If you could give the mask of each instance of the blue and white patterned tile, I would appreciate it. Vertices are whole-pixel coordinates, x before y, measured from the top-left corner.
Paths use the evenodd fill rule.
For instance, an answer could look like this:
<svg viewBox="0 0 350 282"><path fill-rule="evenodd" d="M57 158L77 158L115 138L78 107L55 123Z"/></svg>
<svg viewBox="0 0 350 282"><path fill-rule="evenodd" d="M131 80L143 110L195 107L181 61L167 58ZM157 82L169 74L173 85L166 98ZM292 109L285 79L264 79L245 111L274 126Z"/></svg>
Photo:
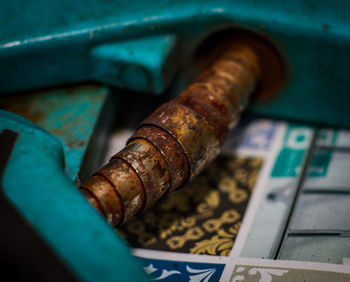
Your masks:
<svg viewBox="0 0 350 282"><path fill-rule="evenodd" d="M195 262L162 260L145 258L141 258L144 270L150 276L152 280L169 281L179 281L202 282L219 281L225 266L224 264L204 263Z"/></svg>
<svg viewBox="0 0 350 282"><path fill-rule="evenodd" d="M269 151L271 147L272 142L275 137L278 126L277 122L271 120L263 119L246 119L241 122L233 131L231 131L224 146L224 151L230 151L240 149L244 149L264 151Z"/></svg>

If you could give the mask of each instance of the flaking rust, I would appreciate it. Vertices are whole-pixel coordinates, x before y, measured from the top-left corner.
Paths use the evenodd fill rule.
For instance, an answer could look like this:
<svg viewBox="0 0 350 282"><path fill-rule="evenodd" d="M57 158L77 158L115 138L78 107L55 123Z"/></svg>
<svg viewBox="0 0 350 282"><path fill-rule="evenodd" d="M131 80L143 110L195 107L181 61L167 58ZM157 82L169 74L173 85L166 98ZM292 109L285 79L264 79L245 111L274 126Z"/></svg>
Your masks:
<svg viewBox="0 0 350 282"><path fill-rule="evenodd" d="M241 113L248 103L249 97L255 88L261 72L257 56L251 48L247 45L232 44L223 52L207 71L198 76L194 83L173 100L161 106L140 124L135 134L129 139L126 147L111 158L110 162L96 173L92 178L80 187L82 191L89 201L111 224L116 226L125 222L146 208L151 206L164 195L177 189L196 176L217 156L229 130L236 124Z"/></svg>

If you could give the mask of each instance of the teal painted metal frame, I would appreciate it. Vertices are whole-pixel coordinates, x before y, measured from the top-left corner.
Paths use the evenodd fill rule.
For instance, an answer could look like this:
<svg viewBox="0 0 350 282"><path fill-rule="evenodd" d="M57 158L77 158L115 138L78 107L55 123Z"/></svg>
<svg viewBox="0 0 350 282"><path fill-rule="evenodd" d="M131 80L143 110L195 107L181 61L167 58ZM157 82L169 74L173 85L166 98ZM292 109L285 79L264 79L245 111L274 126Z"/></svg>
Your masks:
<svg viewBox="0 0 350 282"><path fill-rule="evenodd" d="M85 281L147 281L146 276L135 257L131 256L129 249L122 239L117 236L114 230L90 205L74 185L71 179L65 174L63 164L64 154L60 140L22 117L0 110L0 131L8 129L18 133L18 138L3 176L3 186L4 192L8 199L22 214L56 253L79 278Z"/></svg>
<svg viewBox="0 0 350 282"><path fill-rule="evenodd" d="M280 52L286 64L288 76L286 84L278 97L268 103L257 105L252 109L263 114L312 122L317 122L349 127L350 123L348 112L350 101L348 93L350 82L348 78L350 35L350 2L345 0L325 1L310 0L290 1L267 0L261 1L250 0L242 1L235 0L209 1L182 0L178 1L156 0L151 2L118 0L114 1L89 0L85 1L52 1L38 0L34 2L5 0L0 2L0 22L2 26L0 33L0 92L9 92L32 88L52 86L92 79L99 80L114 86L156 93L160 93L166 88L180 66L189 59L202 40L214 32L223 28L236 27L246 28L265 37L273 43ZM109 56L118 50L118 56Z"/></svg>
<svg viewBox="0 0 350 282"><path fill-rule="evenodd" d="M254 1L206 1L182 0L178 1L156 0L149 3L142 1L101 1L95 0L81 1L55 0L20 1L2 0L0 4L0 92L5 93L77 82L93 79L113 86L160 94L168 87L179 69L189 61L202 41L216 31L227 28L244 28L262 35L278 49L285 62L287 70L287 82L280 95L270 102L260 105L254 105L251 109L262 114L313 122L317 122L349 127L350 83L348 72L350 37L350 2L345 0L327 1L306 0L284 2L276 0ZM20 117L0 111L0 130L8 128L20 134L3 179L3 186L9 199L33 225L41 235L76 273L84 280L101 280L141 281L145 276L126 246L77 191L71 179L65 175L62 165L63 156L62 145L57 138ZM18 179L18 170L23 174Z"/></svg>

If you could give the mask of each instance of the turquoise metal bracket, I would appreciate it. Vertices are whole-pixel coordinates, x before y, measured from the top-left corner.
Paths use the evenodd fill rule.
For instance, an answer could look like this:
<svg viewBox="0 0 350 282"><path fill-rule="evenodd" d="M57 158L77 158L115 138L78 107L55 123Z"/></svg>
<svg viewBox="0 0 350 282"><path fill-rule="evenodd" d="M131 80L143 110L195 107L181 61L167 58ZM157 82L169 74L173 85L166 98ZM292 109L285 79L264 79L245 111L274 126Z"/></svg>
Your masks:
<svg viewBox="0 0 350 282"><path fill-rule="evenodd" d="M113 104L116 97L110 97L108 88L89 84L28 93L20 95L5 97L0 100L0 108L19 115L26 118L57 137L60 141L64 149L65 171L73 182L77 181L78 175L82 170L84 174L91 174L100 164L99 162L105 136L109 131L113 119L113 115L116 111L117 103ZM89 160L88 166L82 162L88 148L93 145L94 155ZM96 138L102 144L91 144ZM107 107L112 107L112 109L107 109Z"/></svg>
<svg viewBox="0 0 350 282"><path fill-rule="evenodd" d="M349 49L350 43L350 2L345 0L326 1L312 0L284 1L274 0L257 1L253 0L240 1L236 0L211 1L181 0L177 1L155 0L151 2L122 0L116 1L85 0L81 1L55 0L49 1L1 0L0 5L0 93L5 93L72 83L94 79L109 85L158 94L165 90L179 68L184 67L202 41L216 31L228 28L244 28L257 33L273 43L284 59L288 75L286 85L279 95L272 101L250 108L256 112L267 115L313 122L319 122L349 127L350 85L348 70L350 63ZM99 280L142 281L145 277L135 258L131 257L126 246L78 192L73 184L82 165L83 156L87 148L86 140L90 140L107 95L106 89L96 94L97 89L80 88L81 98L86 94L87 99L77 100L73 92L66 92L65 100L61 102L62 90L48 95L46 99L55 101L56 108L48 108L44 98L33 99L38 103L31 106L30 111L47 113L39 125L56 134L57 138L24 119L8 113L0 112L0 130L8 128L19 133L19 138L4 175L3 184L7 197L82 280ZM81 131L75 131L73 127L60 130L73 122L81 125ZM76 142L72 148L67 141L72 131ZM62 167L63 159L66 163L66 172ZM174 89L182 89L177 86L175 81Z"/></svg>
<svg viewBox="0 0 350 282"><path fill-rule="evenodd" d="M4 173L2 185L7 198L20 212L63 260L83 281L147 281L146 276L136 258L132 257L125 243L118 237L113 229L105 221L89 204L73 184L71 179L64 173L63 164L64 155L62 146L59 139L23 118L4 111L0 111L0 131L7 129L17 132L19 136Z"/></svg>
<svg viewBox="0 0 350 282"><path fill-rule="evenodd" d="M174 76L179 64L176 62L176 37L173 35L160 35L156 36L143 38L114 43L110 43L98 46L91 50L92 62L91 72L94 79L110 85L127 88L132 90L141 91L145 91L159 94L164 90Z"/></svg>
<svg viewBox="0 0 350 282"><path fill-rule="evenodd" d="M39 0L29 4L24 0L17 1L3 0L0 4L0 22L2 27L0 31L0 92L5 93L41 87L45 87L95 79L111 84L139 90L159 93L167 87L168 82L179 66L183 67L202 40L217 30L234 27L244 28L260 34L275 45L284 59L288 75L285 87L273 101L254 106L253 110L267 115L312 122L317 122L349 127L350 119L348 114L350 81L348 77L350 34L350 2L346 0L304 0L292 1L266 0L262 1L248 0L243 1L235 0L212 1L182 0L177 1L155 0L150 3L146 1L104 1L96 0L82 1L56 0L51 1ZM163 79L160 66L166 66L169 62L169 74ZM176 45L173 39L166 43L162 37L167 34L176 37ZM121 69L113 63L124 65L126 71L122 71L122 80L118 81ZM168 59L168 55L176 50L174 65ZM152 60L156 61L156 68L146 70ZM130 45L137 55L132 56L126 51ZM114 59L113 50L118 50L118 56ZM154 43L154 51L146 51Z"/></svg>

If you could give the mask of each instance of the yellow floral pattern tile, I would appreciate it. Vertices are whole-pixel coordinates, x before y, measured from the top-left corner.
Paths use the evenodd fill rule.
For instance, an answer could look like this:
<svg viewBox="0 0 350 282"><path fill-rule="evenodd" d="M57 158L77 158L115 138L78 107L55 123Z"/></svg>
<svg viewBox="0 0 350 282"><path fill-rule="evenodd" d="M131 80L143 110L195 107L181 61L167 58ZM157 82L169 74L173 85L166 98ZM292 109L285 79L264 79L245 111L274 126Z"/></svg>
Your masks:
<svg viewBox="0 0 350 282"><path fill-rule="evenodd" d="M127 240L132 247L187 253L228 256L232 248L239 229L244 212L260 171L262 164L262 158L234 157L219 156L200 176L191 183L179 190L167 196L154 207L119 229L120 234Z"/></svg>

